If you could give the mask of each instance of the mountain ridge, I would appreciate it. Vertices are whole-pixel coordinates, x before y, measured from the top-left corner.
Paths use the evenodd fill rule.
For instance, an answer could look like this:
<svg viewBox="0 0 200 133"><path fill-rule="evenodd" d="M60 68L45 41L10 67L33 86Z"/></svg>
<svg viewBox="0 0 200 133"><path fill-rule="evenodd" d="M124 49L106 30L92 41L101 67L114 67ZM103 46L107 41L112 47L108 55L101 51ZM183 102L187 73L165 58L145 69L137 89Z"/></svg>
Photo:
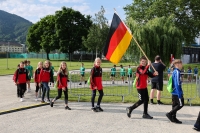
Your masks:
<svg viewBox="0 0 200 133"><path fill-rule="evenodd" d="M26 43L26 37L29 27L34 24L33 23L29 21L24 18L17 15L6 12L7 11L0 10L0 41L16 41L20 43Z"/></svg>

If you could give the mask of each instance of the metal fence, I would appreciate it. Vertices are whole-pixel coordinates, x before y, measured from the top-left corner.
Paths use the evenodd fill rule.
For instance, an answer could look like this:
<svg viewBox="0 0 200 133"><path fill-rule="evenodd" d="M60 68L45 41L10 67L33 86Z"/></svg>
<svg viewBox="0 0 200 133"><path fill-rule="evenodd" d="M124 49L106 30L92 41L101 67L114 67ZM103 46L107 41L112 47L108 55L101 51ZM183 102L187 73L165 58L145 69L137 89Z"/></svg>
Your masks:
<svg viewBox="0 0 200 133"><path fill-rule="evenodd" d="M47 58L47 54L45 53L9 53L9 56L7 57L12 58L41 58L46 59ZM50 59L68 59L69 55L68 57L68 54L62 53L50 53L49 56Z"/></svg>
<svg viewBox="0 0 200 133"><path fill-rule="evenodd" d="M102 77L102 82L104 89L104 96L118 96L122 97L122 101L124 101L124 97L130 94L132 83L132 78L128 78L128 83L127 80L127 76L124 77L124 83L121 79L120 72L116 72L114 83L112 81L110 78L111 73L109 72L105 72L104 70ZM82 84L80 81L81 76L80 75L80 71L72 71L70 74L70 81L69 90L71 94L79 97L78 101L79 101L81 96L91 96L91 92L90 87L86 82L82 82ZM85 81L87 81L89 77L90 73L90 71L85 71ZM81 85L79 84L81 83Z"/></svg>
<svg viewBox="0 0 200 133"><path fill-rule="evenodd" d="M112 82L110 78L111 72L109 71L103 71L102 79L103 81L102 82L104 89L104 96L118 96L122 97L122 101L124 102L124 98L129 95L136 97L138 96L137 90L135 87L133 90L133 81L135 77L135 75L134 73L132 78L127 78L127 73L126 76L124 78L124 83L122 80L120 74L120 72L116 72L114 84ZM183 80L182 84L182 88L184 93L184 97L190 105L193 99L197 98L198 94L200 97L200 81L196 75L195 77L193 73L182 73L182 80ZM69 87L69 92L73 95L78 97L78 102L80 99L80 97L85 96L91 96L91 92L90 87L87 83L83 82L81 84L80 80L81 78L80 74L80 71L74 71L70 72L70 83L68 87ZM162 94L162 98L171 98L171 92L170 94L167 90L167 84L168 82L167 77L167 73L164 73L164 84ZM90 71L85 71L85 75L84 80L87 81L89 77ZM149 82L151 80L149 77L148 82L148 88L149 92L151 88L151 82ZM188 77L192 77L192 81L188 81Z"/></svg>

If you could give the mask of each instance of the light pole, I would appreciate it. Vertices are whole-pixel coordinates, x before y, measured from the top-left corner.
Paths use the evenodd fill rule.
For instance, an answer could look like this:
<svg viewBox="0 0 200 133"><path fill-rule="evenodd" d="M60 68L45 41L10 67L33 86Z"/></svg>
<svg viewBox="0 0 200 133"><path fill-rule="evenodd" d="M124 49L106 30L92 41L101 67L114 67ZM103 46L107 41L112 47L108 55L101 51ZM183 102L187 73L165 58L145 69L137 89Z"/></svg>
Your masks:
<svg viewBox="0 0 200 133"><path fill-rule="evenodd" d="M10 42L8 42L7 49L7 70L8 68L8 55Z"/></svg>

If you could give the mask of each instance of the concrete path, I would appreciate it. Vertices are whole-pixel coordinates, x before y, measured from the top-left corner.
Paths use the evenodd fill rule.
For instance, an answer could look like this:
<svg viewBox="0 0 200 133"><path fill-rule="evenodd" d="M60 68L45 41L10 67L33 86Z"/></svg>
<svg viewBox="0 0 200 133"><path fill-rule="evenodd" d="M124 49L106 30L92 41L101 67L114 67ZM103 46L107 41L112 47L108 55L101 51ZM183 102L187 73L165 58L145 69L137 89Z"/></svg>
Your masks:
<svg viewBox="0 0 200 133"><path fill-rule="evenodd" d="M60 100L56 103L52 109L49 105L45 106L21 111L2 115L0 115L0 133L33 133L37 132L44 133L66 133L95 133L93 132L102 133L128 133L130 132L139 133L191 133L195 132L192 128L196 120L200 107L198 106L185 106L178 112L177 116L184 124L176 124L169 122L165 115L167 111L171 110L171 106L167 105L149 105L149 114L155 118L151 120L147 120L142 118L143 106L139 107L132 112L132 117L128 118L126 115L125 108L132 105L131 103L102 103L102 107L104 110L104 112L95 113L90 110L91 106L89 102L69 102L69 106L73 109L70 111L64 109L64 101ZM0 76L0 96L1 100L0 105L0 111L35 104L40 102L34 101L34 84L31 85L32 89L31 93L25 93L25 102L20 102L16 95L16 87L12 81L12 76Z"/></svg>

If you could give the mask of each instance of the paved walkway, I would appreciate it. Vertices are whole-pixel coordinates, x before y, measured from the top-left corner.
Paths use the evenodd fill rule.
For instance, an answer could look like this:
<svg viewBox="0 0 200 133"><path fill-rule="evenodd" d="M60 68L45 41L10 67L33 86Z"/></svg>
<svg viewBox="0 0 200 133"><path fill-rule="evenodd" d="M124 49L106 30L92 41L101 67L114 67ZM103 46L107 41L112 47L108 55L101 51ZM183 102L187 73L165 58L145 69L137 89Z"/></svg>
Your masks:
<svg viewBox="0 0 200 133"><path fill-rule="evenodd" d="M95 133L93 132L102 133L102 132L109 133L126 133L130 132L139 133L191 133L195 132L192 128L196 120L198 113L200 109L199 106L185 106L178 112L177 116L184 124L178 124L170 123L164 114L171 109L171 106L165 105L149 105L149 114L155 118L151 120L142 119L142 115L143 105L134 110L131 118L127 118L125 111L125 107L132 105L131 103L102 103L102 107L104 110L104 112L93 113L90 109L90 103L86 102L69 102L69 106L73 109L70 111L64 109L64 102L60 100L56 103L54 107L46 106L25 110L8 114L0 115L0 133L30 133L34 132L49 133L55 133L53 132L62 133L68 132L79 133L81 132L86 133ZM0 105L0 111L5 110L11 109L34 104L39 103L34 101L34 89L33 89L31 93L26 93L24 102L20 102L16 95L16 87L12 81L12 76L0 76L0 96L1 100ZM35 86L32 84L32 89Z"/></svg>

